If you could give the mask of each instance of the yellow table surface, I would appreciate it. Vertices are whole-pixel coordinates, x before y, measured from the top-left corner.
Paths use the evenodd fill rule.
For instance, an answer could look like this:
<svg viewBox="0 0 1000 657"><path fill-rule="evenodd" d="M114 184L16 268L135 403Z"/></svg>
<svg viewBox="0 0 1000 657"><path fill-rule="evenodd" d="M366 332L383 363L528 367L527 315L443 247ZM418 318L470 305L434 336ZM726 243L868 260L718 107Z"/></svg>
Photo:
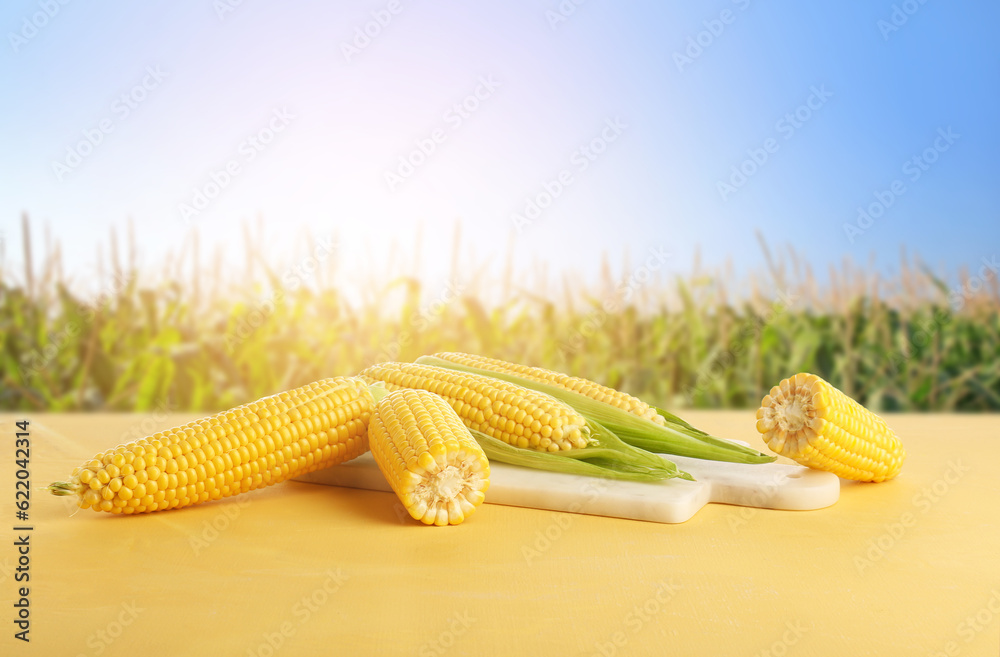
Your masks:
<svg viewBox="0 0 1000 657"><path fill-rule="evenodd" d="M7 538L0 549L2 655L151 655L488 655L990 655L1000 652L1000 416L889 415L910 454L899 479L883 484L842 484L841 501L827 509L804 513L709 504L686 524L669 525L487 505L463 526L428 528L401 517L392 494L287 482L249 495L181 510L126 518L70 508L66 501L37 490L106 448L194 418L190 415L106 415L0 414L0 442L3 446L0 504ZM30 644L13 639L16 551L14 525L14 419L31 421L31 459ZM683 416L705 430L762 446L750 412L691 412Z"/></svg>

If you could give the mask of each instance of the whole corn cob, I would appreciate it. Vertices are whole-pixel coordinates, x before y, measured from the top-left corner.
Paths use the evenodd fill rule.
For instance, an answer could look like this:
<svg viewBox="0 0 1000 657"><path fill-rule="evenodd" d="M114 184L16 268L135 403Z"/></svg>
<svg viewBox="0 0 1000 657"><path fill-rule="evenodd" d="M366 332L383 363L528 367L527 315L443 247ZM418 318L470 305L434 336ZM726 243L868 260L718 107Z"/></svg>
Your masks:
<svg viewBox="0 0 1000 657"><path fill-rule="evenodd" d="M872 482L880 482L896 477L905 459L905 451L900 441L882 418L868 410L818 376L806 373L801 373L782 381L765 396L757 413L757 427L770 449L803 465L832 472L845 479Z"/></svg>
<svg viewBox="0 0 1000 657"><path fill-rule="evenodd" d="M548 470L632 480L653 481L671 477L691 477L677 469L675 464L643 450L625 444L612 432L589 420L569 406L546 394L488 376L415 363L382 363L363 370L359 376L370 383L380 382L390 391L408 388L424 390L439 395L451 406L482 447L489 459Z"/></svg>
<svg viewBox="0 0 1000 657"><path fill-rule="evenodd" d="M483 357L452 353L442 353L418 358L417 363L450 369L460 372L491 377L550 395L576 410L586 418L607 428L627 444L652 452L723 461L746 463L771 463L775 458L739 444L712 436L693 427L676 416L657 408L648 406L635 398L586 380L564 375L539 368L532 368ZM650 418L650 412L660 420Z"/></svg>
<svg viewBox="0 0 1000 657"><path fill-rule="evenodd" d="M402 389L390 393L378 402L369 425L369 443L376 463L411 516L428 525L456 525L468 518L484 500L489 484L489 464L483 451L456 413L441 397L423 390Z"/></svg>
<svg viewBox="0 0 1000 657"><path fill-rule="evenodd" d="M55 495L77 495L80 507L120 514L132 514L184 507L265 487L305 473L353 459L368 450L367 426L375 401L363 380L349 377L330 378L269 397L105 451L74 470L69 481L52 483L48 488Z"/></svg>
<svg viewBox="0 0 1000 657"><path fill-rule="evenodd" d="M404 388L422 389L439 395L446 400L470 428L517 447L554 452L587 447L589 432L585 418L571 408L548 396L510 383L472 374L459 373L447 369L416 364L382 363L362 371L359 376L369 382L382 381L389 390Z"/></svg>
<svg viewBox="0 0 1000 657"><path fill-rule="evenodd" d="M495 373L514 375L524 379L549 384L578 393L591 399L611 405L622 410L660 425L664 425L664 420L655 408L651 407L641 400L628 394L583 378L571 376L542 368L522 365L478 355L453 352L434 353L434 358Z"/></svg>

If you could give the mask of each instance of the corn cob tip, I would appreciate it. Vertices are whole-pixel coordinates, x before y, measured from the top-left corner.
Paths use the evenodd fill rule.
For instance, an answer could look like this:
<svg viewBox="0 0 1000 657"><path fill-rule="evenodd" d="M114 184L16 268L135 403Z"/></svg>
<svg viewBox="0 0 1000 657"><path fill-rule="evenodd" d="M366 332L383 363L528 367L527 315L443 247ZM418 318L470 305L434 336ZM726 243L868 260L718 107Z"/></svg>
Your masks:
<svg viewBox="0 0 1000 657"><path fill-rule="evenodd" d="M67 496L77 494L79 494L81 487L79 483L65 482L54 482L44 489L54 495L59 496Z"/></svg>

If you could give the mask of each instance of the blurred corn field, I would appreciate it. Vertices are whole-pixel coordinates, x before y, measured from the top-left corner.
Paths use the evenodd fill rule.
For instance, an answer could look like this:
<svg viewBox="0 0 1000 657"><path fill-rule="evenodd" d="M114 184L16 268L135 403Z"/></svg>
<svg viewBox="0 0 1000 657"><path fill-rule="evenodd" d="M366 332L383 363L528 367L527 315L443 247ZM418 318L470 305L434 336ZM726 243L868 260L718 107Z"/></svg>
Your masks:
<svg viewBox="0 0 1000 657"><path fill-rule="evenodd" d="M872 408L883 410L1000 410L1000 288L994 270L956 272L949 280L904 255L891 281L848 261L826 272L823 285L790 248L774 254L762 240L767 270L738 278L730 267L678 276L626 264L620 273L604 263L599 283L583 284L570 274L552 280L542 263L532 271L492 275L471 269L462 274L460 234L455 236L452 280L430 290L412 275L379 276L370 271L364 284L346 286L331 247L304 235L300 254L281 266L260 257L262 237L248 225L244 232L245 270L222 272L220 253L202 263L197 233L192 233L182 252L140 267L131 229L124 240L112 233L88 276L99 292L86 295L74 289L75 278L63 271L61 246L46 236L42 259L32 262L32 228L26 216L22 223L22 261L16 269L0 258L0 409L216 411L323 377L352 373L381 360L408 360L441 350L468 351L583 375L669 407L746 408L755 406L772 384L797 371L815 372Z"/></svg>

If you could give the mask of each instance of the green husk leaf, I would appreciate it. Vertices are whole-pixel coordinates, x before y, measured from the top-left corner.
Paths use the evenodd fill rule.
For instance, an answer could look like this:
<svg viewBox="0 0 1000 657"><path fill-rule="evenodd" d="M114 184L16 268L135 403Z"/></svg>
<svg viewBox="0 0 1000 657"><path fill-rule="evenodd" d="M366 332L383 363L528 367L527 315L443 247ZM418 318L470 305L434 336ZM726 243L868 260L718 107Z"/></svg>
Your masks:
<svg viewBox="0 0 1000 657"><path fill-rule="evenodd" d="M555 452L545 452L513 446L475 430L470 430L490 460L543 470L589 476L644 482L657 481L677 477L694 481L693 477L689 474L679 470L675 464L657 455L624 443L612 431L588 419L585 434L588 440L588 447ZM383 382L375 382L368 386L377 403L389 393Z"/></svg>
<svg viewBox="0 0 1000 657"><path fill-rule="evenodd" d="M640 482L654 482L676 477L694 481L691 475L677 469L675 464L654 455L645 453L660 462L660 464L651 461L647 464L622 458L622 453L606 447L594 447L556 452L543 452L513 446L475 430L470 430L489 460L541 470L585 476Z"/></svg>
<svg viewBox="0 0 1000 657"><path fill-rule="evenodd" d="M673 425L675 429L694 437L701 436L705 436L710 435L705 432L691 425L679 417L671 413L660 407L655 406L651 406L660 416L664 418L667 423Z"/></svg>
<svg viewBox="0 0 1000 657"><path fill-rule="evenodd" d="M378 381L367 385L373 397L376 404L378 404L389 392L385 386L384 382Z"/></svg>
<svg viewBox="0 0 1000 657"><path fill-rule="evenodd" d="M490 377L512 383L547 394L564 402L590 420L596 422L614 434L627 444L650 452L676 455L709 460L754 464L773 462L777 458L745 446L712 436L693 427L676 416L666 413L667 426L662 426L605 403L597 401L570 390L518 376L459 364L432 356L421 356L416 362Z"/></svg>
<svg viewBox="0 0 1000 657"><path fill-rule="evenodd" d="M571 458L593 462L609 462L618 467L641 471L651 470L656 471L665 470L669 477L678 476L694 481L692 476L679 470L676 464L646 450L625 443L613 432L604 426L588 418L587 425L589 430L588 447L580 449L563 450L559 453Z"/></svg>

